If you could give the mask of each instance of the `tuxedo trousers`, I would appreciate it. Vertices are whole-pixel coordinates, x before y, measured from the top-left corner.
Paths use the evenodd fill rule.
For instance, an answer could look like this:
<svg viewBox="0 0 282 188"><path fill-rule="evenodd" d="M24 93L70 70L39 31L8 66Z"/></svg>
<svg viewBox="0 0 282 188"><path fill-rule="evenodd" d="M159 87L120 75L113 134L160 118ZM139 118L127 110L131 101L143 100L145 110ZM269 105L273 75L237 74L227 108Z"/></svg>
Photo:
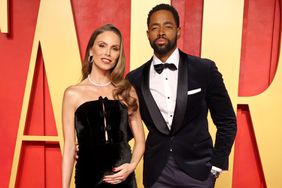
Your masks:
<svg viewBox="0 0 282 188"><path fill-rule="evenodd" d="M205 181L201 181L194 178L193 178L180 169L176 163L172 155L170 155L166 164L166 165L162 171L156 182L150 187L144 187L147 188L214 188L216 178L210 173L209 177Z"/></svg>

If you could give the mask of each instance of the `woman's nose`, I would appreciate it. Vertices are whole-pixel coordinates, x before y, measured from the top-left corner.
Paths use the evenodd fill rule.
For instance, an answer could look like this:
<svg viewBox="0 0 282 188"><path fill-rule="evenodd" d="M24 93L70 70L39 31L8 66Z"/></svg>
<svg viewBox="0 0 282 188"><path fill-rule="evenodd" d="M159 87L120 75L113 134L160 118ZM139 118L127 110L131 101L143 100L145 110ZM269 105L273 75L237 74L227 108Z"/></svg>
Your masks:
<svg viewBox="0 0 282 188"><path fill-rule="evenodd" d="M106 55L109 56L110 56L110 52L111 54L110 49L111 48L107 48L106 51Z"/></svg>

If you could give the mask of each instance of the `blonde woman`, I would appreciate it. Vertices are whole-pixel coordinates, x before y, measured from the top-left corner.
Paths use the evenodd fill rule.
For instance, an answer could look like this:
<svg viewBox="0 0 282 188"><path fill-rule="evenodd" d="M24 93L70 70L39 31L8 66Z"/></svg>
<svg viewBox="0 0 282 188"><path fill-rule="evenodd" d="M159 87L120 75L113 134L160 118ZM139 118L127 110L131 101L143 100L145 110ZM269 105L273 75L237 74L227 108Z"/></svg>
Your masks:
<svg viewBox="0 0 282 188"><path fill-rule="evenodd" d="M63 188L69 188L76 153L75 149L76 137L79 145L78 157L75 172L75 183L77 188L82 187L91 187L102 188L106 187L123 188L132 188L136 187L136 183L134 171L144 152L144 132L140 115L137 95L134 89L127 80L123 79L123 75L125 70L125 62L121 32L114 25L108 24L96 29L91 36L87 47L82 69L82 80L79 84L68 87L65 91L63 102L63 115L64 149L62 167L62 178ZM127 141L134 137L134 146L132 152Z"/></svg>

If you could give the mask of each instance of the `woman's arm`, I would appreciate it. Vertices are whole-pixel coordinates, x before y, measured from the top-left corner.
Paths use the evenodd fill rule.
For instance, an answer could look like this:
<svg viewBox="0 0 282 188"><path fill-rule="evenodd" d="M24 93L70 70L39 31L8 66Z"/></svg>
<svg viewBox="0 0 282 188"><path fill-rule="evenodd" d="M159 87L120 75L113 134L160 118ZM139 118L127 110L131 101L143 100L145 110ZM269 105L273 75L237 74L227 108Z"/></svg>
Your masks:
<svg viewBox="0 0 282 188"><path fill-rule="evenodd" d="M133 168L133 172L140 161L143 155L145 148L145 139L144 130L141 117L139 108L139 104L138 97L134 88L132 86L131 95L132 96L137 99L137 102L138 106L137 111L132 114L132 116L130 116L129 123L131 130L133 134L135 144L134 142L134 144L132 156L130 164L131 164Z"/></svg>
<svg viewBox="0 0 282 188"><path fill-rule="evenodd" d="M134 139L134 144L132 153L132 157L130 163L126 163L121 165L121 166L114 168L113 171L118 173L104 177L104 181L108 183L115 184L119 183L124 180L134 171L142 157L144 152L145 146L145 139L144 130L143 126L139 109L139 107L138 98L135 90L132 86L131 92L131 96L135 98L136 98L138 106L137 110L129 117L129 123Z"/></svg>
<svg viewBox="0 0 282 188"><path fill-rule="evenodd" d="M74 118L74 109L75 111L74 101L75 95L71 88L67 88L64 94L64 95L62 111L62 120L63 126L64 144L63 152L62 167L62 188L69 188L73 170L75 150L75 139Z"/></svg>

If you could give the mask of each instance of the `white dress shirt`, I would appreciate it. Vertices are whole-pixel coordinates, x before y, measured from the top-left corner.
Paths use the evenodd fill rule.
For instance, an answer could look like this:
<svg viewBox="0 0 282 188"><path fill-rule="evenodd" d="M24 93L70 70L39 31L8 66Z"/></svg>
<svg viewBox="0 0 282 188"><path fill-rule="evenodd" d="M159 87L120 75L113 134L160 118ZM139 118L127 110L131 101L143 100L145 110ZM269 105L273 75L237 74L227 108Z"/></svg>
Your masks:
<svg viewBox="0 0 282 188"><path fill-rule="evenodd" d="M169 69L164 69L162 73L160 74L159 74L155 71L154 66L155 65L163 63L161 60L154 55L153 58L150 69L150 78L149 80L150 90L165 121L169 129L171 128L172 121L173 119L176 102L177 91L178 75L179 55L179 51L180 50L176 49L175 50L167 60L165 63L174 63L177 68L177 70L173 71Z"/></svg>

